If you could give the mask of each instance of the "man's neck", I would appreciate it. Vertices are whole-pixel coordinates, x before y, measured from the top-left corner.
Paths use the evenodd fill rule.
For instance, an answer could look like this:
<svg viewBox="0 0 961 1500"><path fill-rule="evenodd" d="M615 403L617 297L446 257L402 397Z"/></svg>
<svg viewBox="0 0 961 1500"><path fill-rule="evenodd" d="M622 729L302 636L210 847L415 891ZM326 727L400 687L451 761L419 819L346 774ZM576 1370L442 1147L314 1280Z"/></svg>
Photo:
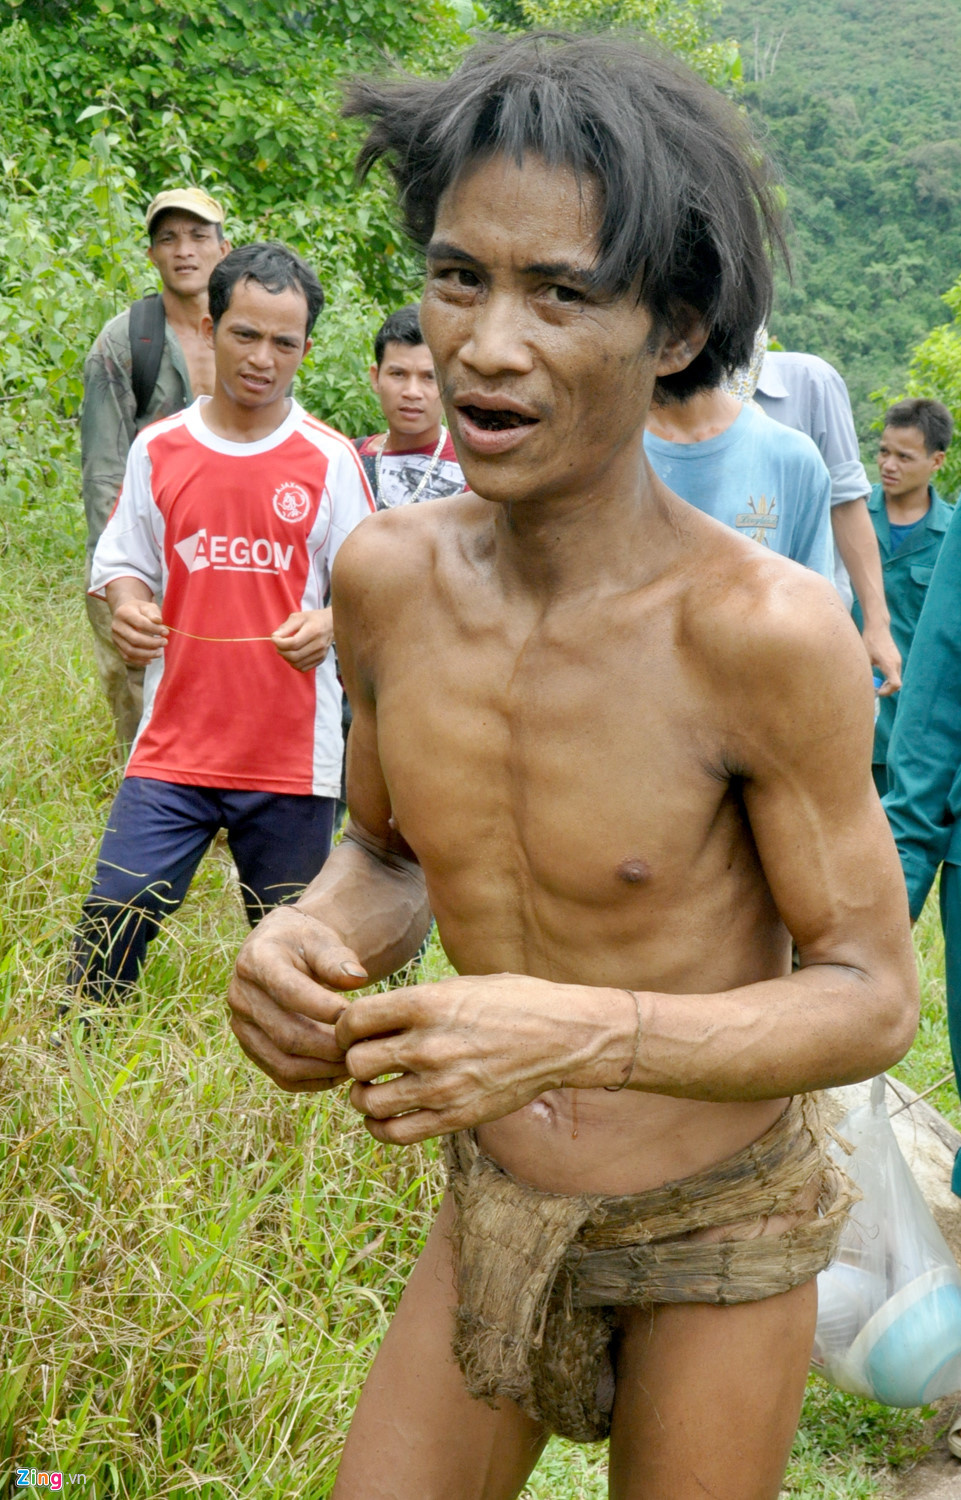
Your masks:
<svg viewBox="0 0 961 1500"><path fill-rule="evenodd" d="M927 513L931 504L929 485L925 484L905 495L890 497L885 493L885 505L890 525L909 525L923 518Z"/></svg>
<svg viewBox="0 0 961 1500"><path fill-rule="evenodd" d="M383 437L380 446L382 452L386 454L394 452L410 452L425 448L435 448L440 440L441 424L437 424L421 432L412 434L396 432L391 426Z"/></svg>
<svg viewBox="0 0 961 1500"><path fill-rule="evenodd" d="M518 590L540 601L543 609L581 594L600 596L641 586L661 575L681 543L668 513L667 490L654 475L644 455L639 436L637 443L630 443L612 463L596 474L590 488L513 503L495 503L493 521L494 565L507 591Z"/></svg>
<svg viewBox="0 0 961 1500"><path fill-rule="evenodd" d="M164 287L162 293L165 314L168 321L177 331L194 333L199 336L201 323L208 310L208 295L206 290L189 296L181 296Z"/></svg>
<svg viewBox="0 0 961 1500"><path fill-rule="evenodd" d="M250 409L241 406L230 398L218 383L213 395L200 406L201 418L208 429L223 440L239 443L253 443L263 440L279 428L289 414L292 404L290 398L283 397L268 406Z"/></svg>
<svg viewBox="0 0 961 1500"><path fill-rule="evenodd" d="M695 444L720 435L732 425L742 411L742 403L719 387L699 392L684 401L652 405L646 426L651 434L663 440L683 444Z"/></svg>

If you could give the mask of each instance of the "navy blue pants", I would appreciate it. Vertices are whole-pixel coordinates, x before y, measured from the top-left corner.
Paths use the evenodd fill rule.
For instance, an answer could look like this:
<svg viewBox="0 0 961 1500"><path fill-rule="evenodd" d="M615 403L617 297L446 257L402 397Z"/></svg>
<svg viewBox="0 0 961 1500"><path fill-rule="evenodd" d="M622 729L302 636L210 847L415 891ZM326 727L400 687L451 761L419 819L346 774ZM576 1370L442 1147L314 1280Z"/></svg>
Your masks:
<svg viewBox="0 0 961 1500"><path fill-rule="evenodd" d="M296 897L318 872L329 854L335 798L184 786L139 776L124 778L111 809L90 893L83 904L81 920L73 941L69 984L100 1000L129 988L137 979L149 944L166 916L180 907L201 859L220 828L224 828L239 875L248 920L253 925L269 908Z"/></svg>

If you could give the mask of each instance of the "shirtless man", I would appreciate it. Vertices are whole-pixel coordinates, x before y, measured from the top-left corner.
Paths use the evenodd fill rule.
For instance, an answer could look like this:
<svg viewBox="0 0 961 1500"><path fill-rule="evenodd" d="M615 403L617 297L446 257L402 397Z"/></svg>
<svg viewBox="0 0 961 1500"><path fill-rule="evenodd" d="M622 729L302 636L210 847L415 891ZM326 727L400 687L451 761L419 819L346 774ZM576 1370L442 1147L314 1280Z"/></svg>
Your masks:
<svg viewBox="0 0 961 1500"><path fill-rule="evenodd" d="M149 242L147 256L161 277L162 292L143 299L106 323L85 360L81 432L83 497L88 529L86 584L94 551L119 494L129 450L137 433L151 423L185 408L201 395L213 395L215 358L202 329L208 310L208 285L213 269L228 252L222 205L201 189L192 187L163 191L152 200L144 216ZM121 747L129 748L139 723L143 700L143 670L125 663L112 639L110 608L88 593L85 599L98 667Z"/></svg>
<svg viewBox="0 0 961 1500"><path fill-rule="evenodd" d="M399 182L409 230L428 252L422 318L459 457L473 493L375 516L350 536L334 574L335 633L355 716L349 749L349 834L296 906L270 915L242 949L231 991L234 1030L245 1052L285 1089L315 1091L352 1077L351 1098L377 1140L402 1144L453 1132L457 1150L478 1151L509 1207L488 1284L531 1219L578 1210L577 1194L634 1195L713 1168L778 1129L792 1095L873 1075L903 1055L914 1033L918 1003L902 878L870 775L873 691L859 639L831 585L678 501L644 461L643 428L656 381L680 393L744 362L771 295L762 224L777 232L756 158L733 112L697 78L621 43L528 38L471 53L451 79L358 84L351 108L376 120L361 164L385 157ZM613 1310L610 1494L623 1500L774 1500L801 1407L817 1301L810 1268L782 1293L725 1307L668 1294ZM360 1397L333 1494L337 1500L507 1500L519 1493L548 1435L527 1399L475 1400L451 1338L460 1338L465 1214L447 1196ZM821 1231L808 1184L783 1213L757 1215L748 1171L726 1218L755 1223L671 1240L666 1251L714 1256L776 1245L780 1232ZM458 978L345 1001L343 991L392 972L418 949L431 907ZM685 1229L703 1224L684 1192L669 1195Z"/></svg>

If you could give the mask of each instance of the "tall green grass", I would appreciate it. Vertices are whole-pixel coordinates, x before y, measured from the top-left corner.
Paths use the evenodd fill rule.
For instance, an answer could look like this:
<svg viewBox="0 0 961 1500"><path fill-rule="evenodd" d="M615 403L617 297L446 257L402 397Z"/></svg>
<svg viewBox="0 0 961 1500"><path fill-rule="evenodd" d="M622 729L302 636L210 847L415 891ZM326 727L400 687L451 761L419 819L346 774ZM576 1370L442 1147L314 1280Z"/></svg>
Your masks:
<svg viewBox="0 0 961 1500"><path fill-rule="evenodd" d="M242 1057L228 1030L223 1001L232 958L246 930L228 862L216 849L204 863L185 906L154 944L137 999L85 1038L68 1028L59 1047L51 1043L69 933L87 886L106 810L120 774L88 647L79 587L80 551L73 507L50 505L0 516L0 783L4 806L0 848L0 1493L18 1464L86 1475L72 1493L137 1500L202 1494L210 1500L319 1500L328 1493L355 1397L436 1205L440 1182L434 1146L399 1151L374 1143L338 1091L315 1098L282 1095ZM880 1496L890 1460L909 1463L923 1448L921 1415L874 1408L813 1382L785 1493L814 1500ZM925 985L925 1030L902 1073L919 1089L946 1070L942 967L936 918L918 934ZM552 1443L527 1487L530 1500L593 1500L606 1492L603 1450ZM444 957L435 946L424 961L430 975L443 973ZM938 1104L958 1121L957 1103L948 1089Z"/></svg>

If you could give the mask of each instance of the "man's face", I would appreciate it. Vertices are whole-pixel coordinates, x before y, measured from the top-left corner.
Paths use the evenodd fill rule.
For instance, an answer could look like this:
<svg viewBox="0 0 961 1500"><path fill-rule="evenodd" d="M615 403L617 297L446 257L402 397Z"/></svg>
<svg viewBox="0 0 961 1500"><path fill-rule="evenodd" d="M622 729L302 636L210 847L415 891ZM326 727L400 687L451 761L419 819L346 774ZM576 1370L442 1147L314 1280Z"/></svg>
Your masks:
<svg viewBox="0 0 961 1500"><path fill-rule="evenodd" d="M371 383L378 397L391 431L412 438L435 431L441 422L442 410L432 356L425 343L414 346L388 340L380 366L372 366L370 372Z"/></svg>
<svg viewBox="0 0 961 1500"><path fill-rule="evenodd" d="M592 287L599 198L593 182L529 156L521 167L500 155L471 165L441 198L431 245L420 320L435 361L441 394L462 467L471 488L490 500L517 501L598 486L607 465L631 443L639 471L644 422L656 375L684 367L695 351L680 359L663 353L668 340L652 341L652 314L631 295L611 298Z"/></svg>
<svg viewBox="0 0 961 1500"><path fill-rule="evenodd" d="M919 428L888 426L883 430L879 447L878 460L881 483L886 498L896 500L927 487L934 475L944 462L945 455L943 450L930 455L927 451L923 434Z"/></svg>
<svg viewBox="0 0 961 1500"><path fill-rule="evenodd" d="M304 295L292 287L274 295L255 281L241 279L234 285L229 303L215 330L208 313L202 326L214 351L217 382L233 402L248 410L258 409L283 399L311 343L306 337L307 305Z"/></svg>
<svg viewBox="0 0 961 1500"><path fill-rule="evenodd" d="M205 222L194 215L180 210L170 210L161 215L147 254L159 273L164 286L169 292L185 297L194 296L206 291L212 270L229 250L229 242L218 239L216 226Z"/></svg>

